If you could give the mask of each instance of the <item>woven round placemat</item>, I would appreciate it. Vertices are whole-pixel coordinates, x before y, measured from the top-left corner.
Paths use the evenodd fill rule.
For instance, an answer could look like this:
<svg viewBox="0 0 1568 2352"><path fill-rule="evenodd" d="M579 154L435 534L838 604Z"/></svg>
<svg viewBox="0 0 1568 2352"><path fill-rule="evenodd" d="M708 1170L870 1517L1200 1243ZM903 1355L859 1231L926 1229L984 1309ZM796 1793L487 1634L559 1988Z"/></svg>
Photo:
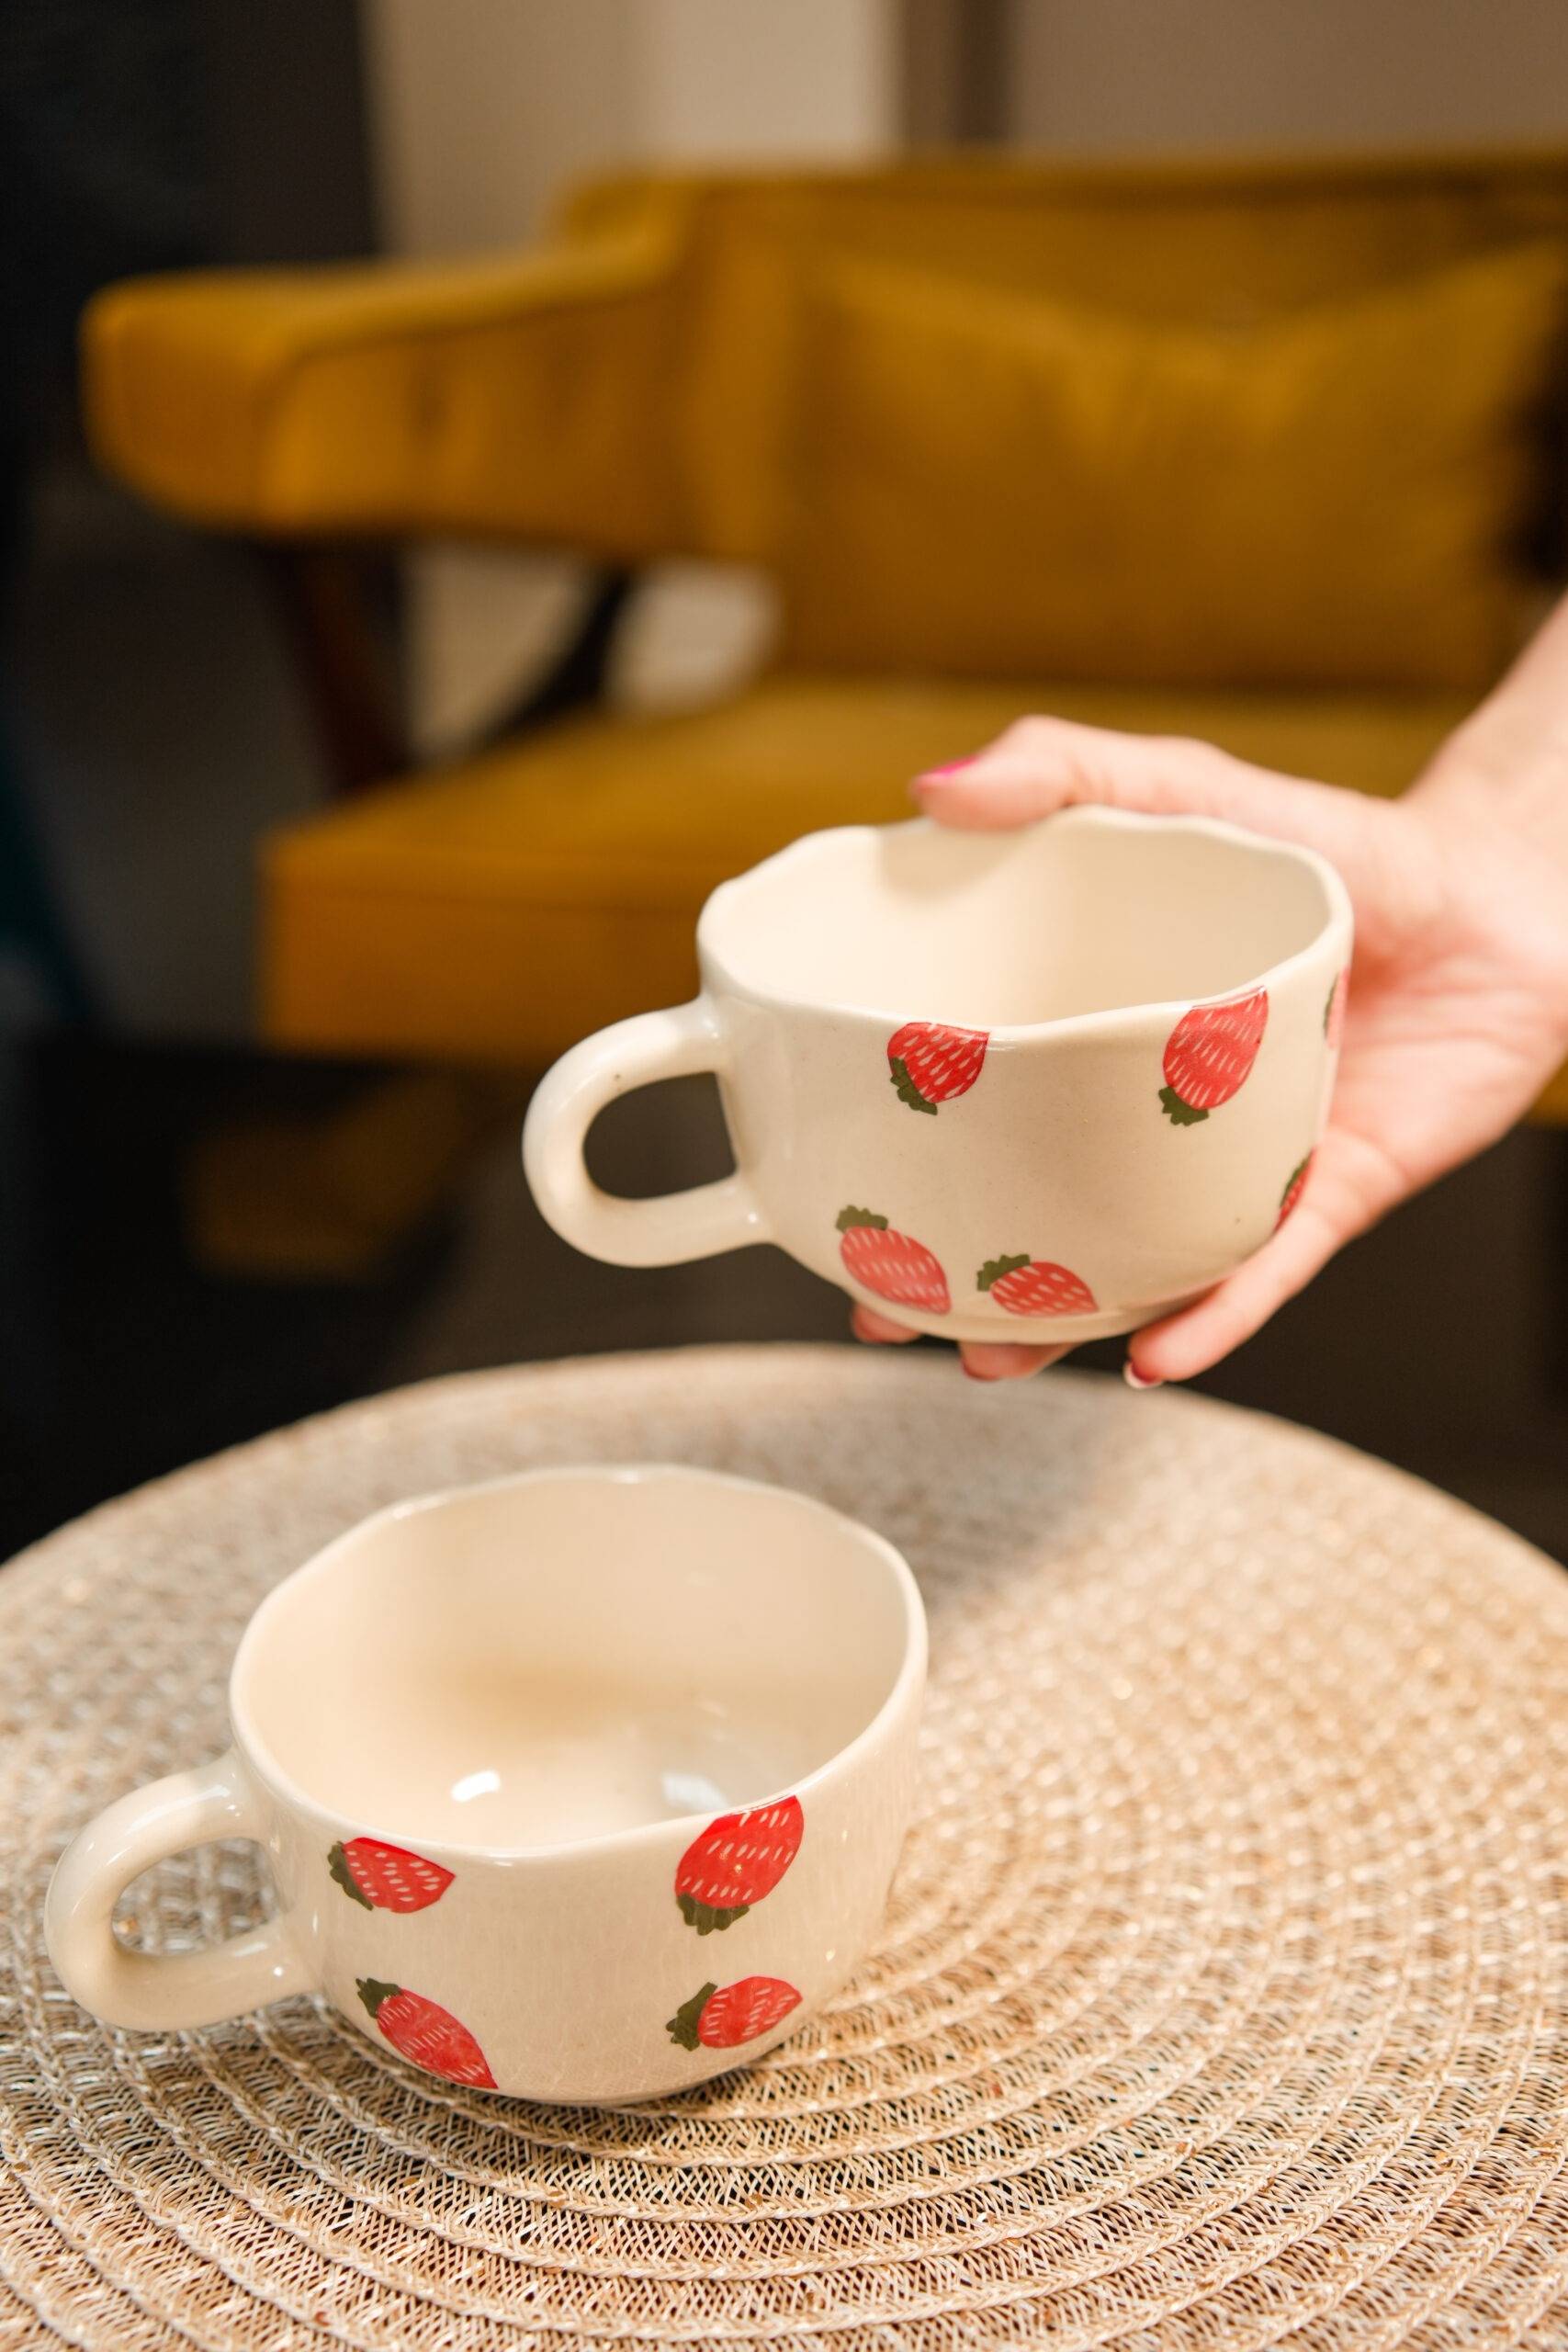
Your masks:
<svg viewBox="0 0 1568 2352"><path fill-rule="evenodd" d="M0 1826L6 1924L0 1999L0 2344L451 2352L496 2346L754 2346L825 2339L842 2352L1011 2346L1562 2347L1568 2331L1568 1579L1517 1540L1434 1492L1312 1435L1179 1395L1144 1396L1070 1373L1002 1393L971 1390L948 1363L825 1350L744 1350L618 1359L447 1381L351 1408L203 1464L70 1526L0 1577ZM334 1532L393 1497L538 1462L668 1456L732 1467L817 1491L903 1544L927 1591L933 1645L922 1804L880 1951L828 2014L751 2070L641 2109L547 2109L431 2085L305 2000L198 2034L108 2033L62 1994L42 1951L39 1908L63 1839L111 1794L223 1744L223 1679L243 1621L269 1584ZM167 1948L232 1930L263 1902L255 1849L212 1847L150 1874L130 1899L139 1937Z"/></svg>

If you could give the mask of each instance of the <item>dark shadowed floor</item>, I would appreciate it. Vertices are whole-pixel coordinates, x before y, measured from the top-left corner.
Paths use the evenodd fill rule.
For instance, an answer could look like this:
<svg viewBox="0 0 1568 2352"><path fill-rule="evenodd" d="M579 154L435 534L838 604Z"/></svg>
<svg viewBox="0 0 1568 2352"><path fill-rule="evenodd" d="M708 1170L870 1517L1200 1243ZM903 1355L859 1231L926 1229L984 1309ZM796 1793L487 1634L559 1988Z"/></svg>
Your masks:
<svg viewBox="0 0 1568 2352"><path fill-rule="evenodd" d="M843 1338L843 1301L771 1249L686 1267L629 1273L579 1258L544 1227L523 1188L513 1117L474 1156L445 1211L374 1280L354 1286L232 1281L195 1263L181 1216L182 1177L194 1139L239 1111L295 1114L349 1099L367 1074L246 1056L56 1038L10 1047L0 1060L0 1555L132 1484L297 1417L414 1378L520 1359L728 1340ZM1214 1393L1321 1428L1420 1473L1568 1558L1568 1137L1526 1130L1411 1207L1343 1258L1258 1340L1200 1385ZM717 1103L703 1081L687 1081L615 1107L596 1136L596 1171L618 1189L656 1191L716 1173L726 1162ZM1107 1343L1079 1359L1113 1367L1121 1350Z"/></svg>

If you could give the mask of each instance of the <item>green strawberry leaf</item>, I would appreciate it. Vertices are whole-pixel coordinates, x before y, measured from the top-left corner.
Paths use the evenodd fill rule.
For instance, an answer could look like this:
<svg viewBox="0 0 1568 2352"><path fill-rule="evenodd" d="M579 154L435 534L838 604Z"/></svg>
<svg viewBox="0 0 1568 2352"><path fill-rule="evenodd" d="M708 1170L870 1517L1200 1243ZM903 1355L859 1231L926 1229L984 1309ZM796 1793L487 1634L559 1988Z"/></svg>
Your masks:
<svg viewBox="0 0 1568 2352"><path fill-rule="evenodd" d="M1159 1098L1166 1114L1177 1126L1201 1123L1210 1115L1206 1110L1190 1106L1184 1102L1172 1088L1166 1086L1159 1090Z"/></svg>
<svg viewBox="0 0 1568 2352"><path fill-rule="evenodd" d="M1337 977L1331 988L1325 1004L1323 1018L1323 1030L1326 1037L1340 979Z"/></svg>
<svg viewBox="0 0 1568 2352"><path fill-rule="evenodd" d="M694 2052L699 2046L698 2026L703 2010L717 1989L716 1982L709 1982L694 1996L681 2007L674 2018L668 2021L667 2029L672 2042Z"/></svg>
<svg viewBox="0 0 1568 2352"><path fill-rule="evenodd" d="M750 1905L743 1904L728 1907L709 1906L688 1894L680 1893L676 1899L683 1918L702 1937L715 1931L722 1931L747 1915Z"/></svg>
<svg viewBox="0 0 1568 2352"><path fill-rule="evenodd" d="M376 2018L383 2003L397 1995L402 1989L394 1984L367 1978L356 1980L357 1992L372 2018Z"/></svg>
<svg viewBox="0 0 1568 2352"><path fill-rule="evenodd" d="M1027 1252L1017 1255L999 1257L984 1264L976 1274L976 1290L988 1292L996 1282L1010 1273L1028 1266L1032 1261Z"/></svg>
<svg viewBox="0 0 1568 2352"><path fill-rule="evenodd" d="M1293 1170L1280 1196L1281 1206L1305 1172L1311 1154L1307 1156Z"/></svg>
<svg viewBox="0 0 1568 2352"><path fill-rule="evenodd" d="M906 1061L901 1057L893 1057L890 1062L891 1080L901 1100L915 1111L935 1115L938 1105L925 1097L909 1073Z"/></svg>
<svg viewBox="0 0 1568 2352"><path fill-rule="evenodd" d="M344 1843L340 1841L333 1846L328 1856L330 1874L345 1894L367 1909L374 1909L374 1905L354 1879L347 1860Z"/></svg>
<svg viewBox="0 0 1568 2352"><path fill-rule="evenodd" d="M859 1228L887 1229L888 1222L886 1217L852 1205L848 1205L840 1212L836 1221L836 1227L841 1234Z"/></svg>

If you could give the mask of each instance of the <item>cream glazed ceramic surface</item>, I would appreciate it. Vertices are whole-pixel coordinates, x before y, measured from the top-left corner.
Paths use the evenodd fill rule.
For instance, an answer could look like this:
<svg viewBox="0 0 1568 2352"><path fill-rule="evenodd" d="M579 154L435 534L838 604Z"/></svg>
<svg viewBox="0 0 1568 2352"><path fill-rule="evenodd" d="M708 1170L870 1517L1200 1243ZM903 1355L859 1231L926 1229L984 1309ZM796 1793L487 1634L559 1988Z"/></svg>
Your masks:
<svg viewBox="0 0 1568 2352"><path fill-rule="evenodd" d="M1078 808L1010 834L956 833L922 821L811 835L714 893L698 923L703 992L692 1005L621 1023L568 1053L536 1094L525 1129L525 1167L544 1215L575 1246L615 1263L669 1263L766 1239L907 1328L954 1339L1072 1341L1130 1330L1203 1292L1264 1243L1301 1196L1331 1095L1351 947L1350 905L1340 877L1316 854L1214 821ZM653 1201L612 1199L587 1178L581 1143L594 1115L618 1091L702 1069L717 1072L738 1167L724 1182Z"/></svg>
<svg viewBox="0 0 1568 2352"><path fill-rule="evenodd" d="M47 1902L48 1948L67 1989L109 2024L162 2030L200 2026L300 1992L320 1991L362 2032L435 2078L547 2100L593 2103L663 2094L745 2062L791 2033L844 1982L875 1938L908 1815L926 1657L924 1613L908 1566L886 1541L807 1498L706 1472L650 1466L540 1472L396 1507L349 1532L272 1591L245 1630L230 1680L233 1747L222 1759L122 1798L80 1833L59 1863ZM132 1952L115 1939L110 1916L126 1883L165 1854L222 1837L253 1838L265 1849L281 1901L271 1922L211 1949L164 1956Z"/></svg>

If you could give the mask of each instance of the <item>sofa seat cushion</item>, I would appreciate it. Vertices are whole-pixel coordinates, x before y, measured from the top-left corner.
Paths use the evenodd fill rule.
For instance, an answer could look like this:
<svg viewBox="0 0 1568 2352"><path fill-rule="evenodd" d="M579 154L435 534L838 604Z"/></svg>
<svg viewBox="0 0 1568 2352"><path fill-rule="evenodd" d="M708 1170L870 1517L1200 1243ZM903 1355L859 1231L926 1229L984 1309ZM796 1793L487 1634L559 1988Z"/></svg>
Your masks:
<svg viewBox="0 0 1568 2352"><path fill-rule="evenodd" d="M894 821L908 814L908 780L919 770L976 749L1017 717L1037 709L1134 730L1205 736L1254 761L1391 795L1401 789L1463 711L1462 702L1431 695L1273 697L1053 688L1039 684L897 683L775 673L736 700L691 713L631 719L593 716L333 808L276 833L265 849L264 986L266 1032L289 1046L540 1064L606 1020L689 996L696 986L693 922L710 888L803 832L840 823Z"/></svg>

